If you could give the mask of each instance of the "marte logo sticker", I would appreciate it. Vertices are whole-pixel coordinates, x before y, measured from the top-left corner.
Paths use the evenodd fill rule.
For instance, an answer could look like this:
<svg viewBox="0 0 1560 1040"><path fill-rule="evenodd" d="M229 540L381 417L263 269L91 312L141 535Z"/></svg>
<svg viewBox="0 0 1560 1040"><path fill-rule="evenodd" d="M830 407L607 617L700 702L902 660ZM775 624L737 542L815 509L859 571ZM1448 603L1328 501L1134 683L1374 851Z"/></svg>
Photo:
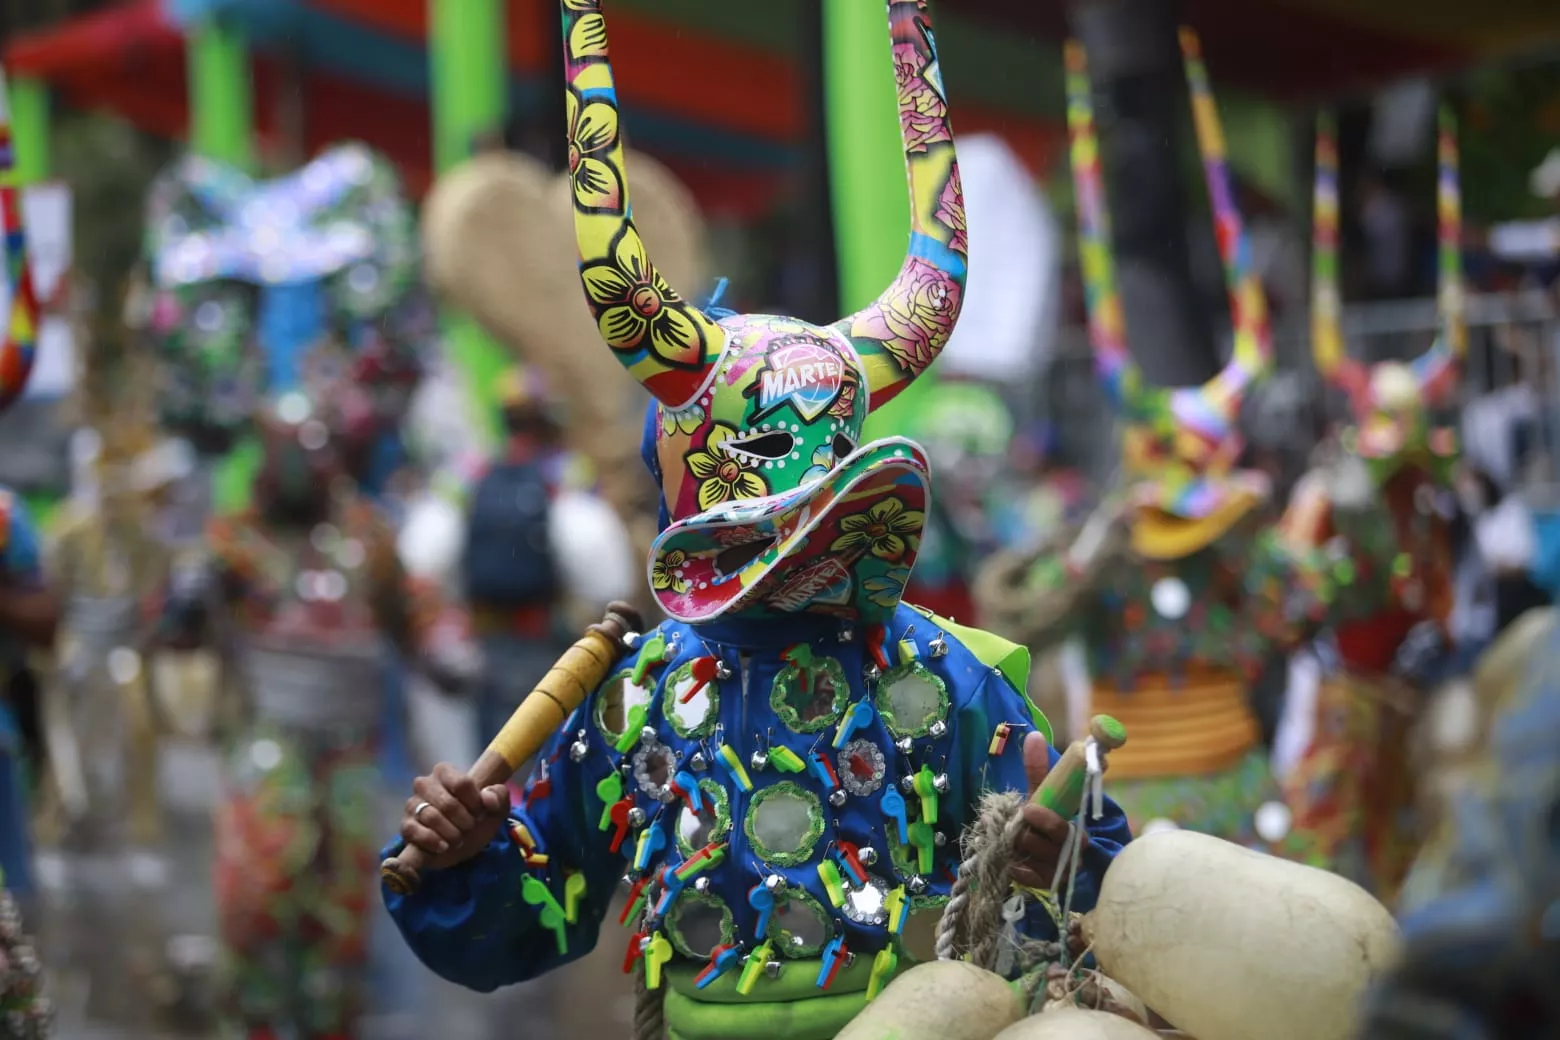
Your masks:
<svg viewBox="0 0 1560 1040"><path fill-rule="evenodd" d="M788 403L809 424L823 414L839 395L844 384L844 362L837 351L811 338L783 342L769 350L755 388L758 407L755 417L769 413Z"/></svg>

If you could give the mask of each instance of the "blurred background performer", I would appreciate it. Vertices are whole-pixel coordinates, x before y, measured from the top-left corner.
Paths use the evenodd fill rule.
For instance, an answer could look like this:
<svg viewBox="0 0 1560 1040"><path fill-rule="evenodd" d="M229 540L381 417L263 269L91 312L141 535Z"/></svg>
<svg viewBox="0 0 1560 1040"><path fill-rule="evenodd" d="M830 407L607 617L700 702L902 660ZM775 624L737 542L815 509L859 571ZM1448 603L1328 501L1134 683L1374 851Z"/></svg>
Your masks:
<svg viewBox="0 0 1560 1040"><path fill-rule="evenodd" d="M1427 351L1410 362L1385 361L1368 367L1347 356L1338 318L1336 152L1333 128L1326 120L1318 127L1314 251L1312 344L1318 371L1347 396L1355 421L1339 435L1341 450L1371 484L1394 534L1380 556L1357 559L1348 594L1353 617L1330 630L1311 740L1294 771L1285 778L1285 794L1305 856L1366 886L1390 904L1419 845L1408 737L1428 690L1452 651L1454 474L1458 459L1457 431L1433 426L1432 409L1453 395L1468 342L1460 258L1461 229L1455 130L1449 112L1443 112L1440 130L1440 335ZM1320 552L1338 532L1325 479L1319 474L1300 481L1282 523L1284 538L1300 552Z"/></svg>
<svg viewBox="0 0 1560 1040"><path fill-rule="evenodd" d="M1273 851L1289 834L1248 690L1273 651L1298 644L1339 603L1328 584L1323 557L1292 554L1276 540L1266 475L1236 468L1243 449L1236 424L1242 400L1273 363L1265 297L1252 270L1238 215L1231 204L1219 125L1194 35L1183 29L1182 42L1205 172L1220 234L1234 334L1232 358L1203 386L1171 390L1150 387L1127 349L1124 309L1116 284L1085 58L1080 45L1067 45L1068 106L1090 336L1098 376L1121 414L1122 479L1072 542L995 559L982 577L983 601L994 611L987 621L1038 651L1077 633L1085 642L1092 685L1091 710L1117 716L1133 736L1129 745L1112 754L1112 791L1138 831L1176 825ZM1385 535L1367 514L1361 535L1347 551L1369 557Z"/></svg>
<svg viewBox="0 0 1560 1040"><path fill-rule="evenodd" d="M216 815L216 892L225 958L227 1029L250 1040L296 1035L324 1040L352 1037L363 1009L380 740L389 646L452 685L466 680L467 658L444 662L414 622L407 589L389 528L349 479L344 460L361 447L335 399L292 391L272 401L257 417L264 458L250 509L215 518L209 533L212 561L206 580L170 595L168 637L179 645L207 639L219 646L239 697L225 739L224 797Z"/></svg>

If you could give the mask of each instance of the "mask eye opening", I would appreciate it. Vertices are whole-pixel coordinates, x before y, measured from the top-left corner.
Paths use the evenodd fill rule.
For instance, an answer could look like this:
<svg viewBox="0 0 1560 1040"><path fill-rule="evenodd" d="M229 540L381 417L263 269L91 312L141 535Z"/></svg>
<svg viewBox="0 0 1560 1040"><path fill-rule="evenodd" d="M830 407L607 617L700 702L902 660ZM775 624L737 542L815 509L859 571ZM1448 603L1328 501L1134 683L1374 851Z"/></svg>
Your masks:
<svg viewBox="0 0 1560 1040"><path fill-rule="evenodd" d="M849 456L857 447L851 438L845 432L837 432L830 443L837 462Z"/></svg>
<svg viewBox="0 0 1560 1040"><path fill-rule="evenodd" d="M769 431L750 435L744 438L728 441L724 446L726 453L732 457L748 461L771 461L785 458L794 451L796 439L790 431Z"/></svg>

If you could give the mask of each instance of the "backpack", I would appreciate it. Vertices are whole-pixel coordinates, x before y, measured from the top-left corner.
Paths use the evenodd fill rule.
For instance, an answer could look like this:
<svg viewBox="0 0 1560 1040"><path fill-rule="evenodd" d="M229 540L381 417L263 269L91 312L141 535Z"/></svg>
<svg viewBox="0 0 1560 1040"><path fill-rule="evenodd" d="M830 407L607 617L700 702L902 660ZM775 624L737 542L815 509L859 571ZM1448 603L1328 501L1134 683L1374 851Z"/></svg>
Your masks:
<svg viewBox="0 0 1560 1040"><path fill-rule="evenodd" d="M514 607L548 605L557 598L560 584L549 538L549 494L541 466L535 462L497 464L480 480L470 501L463 565L466 596L475 605Z"/></svg>

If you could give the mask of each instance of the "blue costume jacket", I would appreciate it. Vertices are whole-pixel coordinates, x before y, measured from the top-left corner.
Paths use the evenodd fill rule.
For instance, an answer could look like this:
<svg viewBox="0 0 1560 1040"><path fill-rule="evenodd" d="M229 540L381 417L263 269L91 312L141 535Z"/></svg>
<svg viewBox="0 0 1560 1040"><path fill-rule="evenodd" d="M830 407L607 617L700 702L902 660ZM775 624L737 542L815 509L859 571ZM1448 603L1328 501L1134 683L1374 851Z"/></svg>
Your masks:
<svg viewBox="0 0 1560 1040"><path fill-rule="evenodd" d="M940 913L957 870L960 828L974 821L982 791L1026 789L1021 747L1026 730L1046 724L1019 689L1028 655L1006 643L1008 662L984 662L968 644L998 642L901 604L885 629L862 631L818 614L780 622L727 621L694 627L668 621L639 641L636 650L554 738L507 829L473 859L446 871L428 873L419 892L404 897L384 892L388 907L407 941L428 967L449 980L482 992L535 977L588 952L595 944L614 894L625 875L657 912L655 927L682 958L715 961L708 975L736 974L742 952L780 962L809 960L823 987L832 953L871 954L891 944L910 913ZM1102 875L1129 833L1122 811L1110 802L1095 822L1071 903L1076 910L1093 906ZM1035 910L1028 931L1055 936L1049 917ZM999 747L993 736L1004 722L1012 735ZM664 645L664 662L640 665Z"/></svg>

